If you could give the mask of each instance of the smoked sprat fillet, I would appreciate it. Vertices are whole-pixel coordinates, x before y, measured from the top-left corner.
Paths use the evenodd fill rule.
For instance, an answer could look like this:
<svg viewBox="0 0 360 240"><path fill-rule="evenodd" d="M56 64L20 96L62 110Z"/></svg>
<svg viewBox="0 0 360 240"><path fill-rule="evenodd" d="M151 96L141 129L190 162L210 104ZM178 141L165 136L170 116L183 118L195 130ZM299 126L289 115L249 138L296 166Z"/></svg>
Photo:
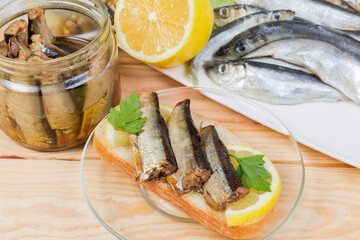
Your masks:
<svg viewBox="0 0 360 240"><path fill-rule="evenodd" d="M174 189L177 194L183 194L193 190L197 190L201 189L203 183L207 181L211 174L211 167L207 161L201 145L201 139L194 125L190 110L190 99L183 100L185 101L177 103L172 112L169 121L168 127L171 144L177 161L178 169L175 173L167 178L168 182Z"/></svg>
<svg viewBox="0 0 360 240"><path fill-rule="evenodd" d="M137 134L130 134L130 140L133 153L136 162L136 166L138 174L138 181L147 181L156 180L161 177L166 176L172 173L177 169L175 157L171 147L167 128L164 120L159 111L159 103L157 94L154 92L148 92L140 94L140 109L142 113L142 116L147 118L142 130Z"/></svg>
<svg viewBox="0 0 360 240"><path fill-rule="evenodd" d="M224 210L228 204L236 201L244 197L249 193L249 189L243 184L234 169L230 159L229 154L225 146L219 137L215 127L213 125L209 125L200 130L200 134L203 148L207 159L213 171L213 173L204 185L203 188L204 194L204 198L211 207L217 210Z"/></svg>

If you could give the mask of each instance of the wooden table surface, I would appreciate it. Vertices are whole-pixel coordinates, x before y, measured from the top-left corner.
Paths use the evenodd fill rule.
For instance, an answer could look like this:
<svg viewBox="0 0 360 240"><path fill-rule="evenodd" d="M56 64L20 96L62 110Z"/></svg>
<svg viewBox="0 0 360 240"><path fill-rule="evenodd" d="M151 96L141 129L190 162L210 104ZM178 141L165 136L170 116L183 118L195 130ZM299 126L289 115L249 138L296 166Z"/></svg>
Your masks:
<svg viewBox="0 0 360 240"><path fill-rule="evenodd" d="M94 217L82 196L79 173L82 147L56 153L38 152L27 149L16 144L1 132L0 137L0 239L14 240L23 239L115 239ZM360 170L320 153L300 144L306 168L306 179L303 197L298 209L292 219L273 239L360 239ZM132 92L151 91L182 86L182 85L120 51L120 95L127 95ZM250 119L245 119L254 129L258 128L264 131L263 127ZM267 129L269 135L276 134L271 129Z"/></svg>

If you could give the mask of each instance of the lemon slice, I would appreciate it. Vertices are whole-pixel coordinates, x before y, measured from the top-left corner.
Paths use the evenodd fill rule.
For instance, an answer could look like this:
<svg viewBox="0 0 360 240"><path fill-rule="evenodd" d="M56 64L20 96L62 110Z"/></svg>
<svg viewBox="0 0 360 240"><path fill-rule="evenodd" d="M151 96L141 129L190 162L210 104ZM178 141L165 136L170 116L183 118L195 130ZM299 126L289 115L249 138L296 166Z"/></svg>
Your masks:
<svg viewBox="0 0 360 240"><path fill-rule="evenodd" d="M275 167L272 163L268 157L264 156L264 166L271 176L269 180L271 183L271 187L270 185L271 192L256 191L252 188L247 196L229 205L225 212L226 219L228 226L237 226L246 224L254 221L260 218L267 213L276 202L279 196L281 189L281 181L278 173ZM230 154L240 157L244 157L259 154L265 155L256 149L245 145L235 144L227 144L226 146ZM238 164L235 159L231 158L233 164L235 169L237 168Z"/></svg>
<svg viewBox="0 0 360 240"><path fill-rule="evenodd" d="M167 105L161 104L160 105L160 112L162 116L163 117L166 124L167 126L168 124L168 123L171 113L173 109L173 108Z"/></svg>
<svg viewBox="0 0 360 240"><path fill-rule="evenodd" d="M212 7L209 0L148 0L144 1L126 0L119 0L114 15L114 21L115 29L119 42L127 53L139 60L161 67L168 67L177 65L183 63L192 58L204 47L210 37L213 25L214 16Z"/></svg>
<svg viewBox="0 0 360 240"><path fill-rule="evenodd" d="M107 118L105 125L105 131L107 143L108 148L114 148L120 146L129 146L130 144L130 137L129 139L130 134L122 129L116 130L113 125L111 125ZM166 124L168 123L171 113L173 108L169 106L162 104L160 104L160 112L163 117ZM119 109L119 105L114 108Z"/></svg>
<svg viewBox="0 0 360 240"><path fill-rule="evenodd" d="M108 115L105 125L105 131L107 143L107 145L109 148L113 148L119 146L126 146L130 145L129 133L121 129L117 130L115 129L113 125L110 124L108 120L109 116ZM119 110L119 106L116 106L115 109Z"/></svg>

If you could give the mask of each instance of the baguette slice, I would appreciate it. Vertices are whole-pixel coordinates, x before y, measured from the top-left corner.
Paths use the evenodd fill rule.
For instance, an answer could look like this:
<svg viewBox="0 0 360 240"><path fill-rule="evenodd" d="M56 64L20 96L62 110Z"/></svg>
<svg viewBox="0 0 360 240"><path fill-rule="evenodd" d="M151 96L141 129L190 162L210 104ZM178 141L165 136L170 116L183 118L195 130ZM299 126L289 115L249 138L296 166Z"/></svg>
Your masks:
<svg viewBox="0 0 360 240"><path fill-rule="evenodd" d="M229 227L226 222L225 212L216 211L210 208L201 194L193 192L182 196L177 196L168 183L162 180L157 181L143 182L141 184L167 202L186 213L190 217L207 227L216 231L221 234L234 239L246 239L258 235L265 227L269 225L274 218L277 210L277 204L275 204L265 215L253 222L240 226L235 226ZM122 146L114 148L108 148L105 133L105 123L108 119L104 119L98 126L95 132L93 144L95 150L99 153L102 158L123 172L136 182L137 172L135 166L135 161L130 147L126 146ZM220 137L225 144L230 143L235 143L249 145L229 130L214 122L206 120L195 115L192 116L196 127L205 126L210 124L215 125Z"/></svg>

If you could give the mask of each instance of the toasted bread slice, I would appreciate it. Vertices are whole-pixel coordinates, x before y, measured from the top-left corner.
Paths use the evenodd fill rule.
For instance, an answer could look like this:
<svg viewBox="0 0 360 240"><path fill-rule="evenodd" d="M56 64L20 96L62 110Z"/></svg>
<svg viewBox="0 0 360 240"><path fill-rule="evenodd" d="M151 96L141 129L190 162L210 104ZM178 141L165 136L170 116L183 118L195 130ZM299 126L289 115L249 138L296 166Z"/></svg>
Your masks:
<svg viewBox="0 0 360 240"><path fill-rule="evenodd" d="M274 218L277 210L276 204L264 215L255 221L241 226L234 226L230 227L227 225L224 211L216 211L209 207L204 198L200 193L192 192L182 196L177 196L168 183L162 179L156 181L144 182L140 183L149 190L153 192L163 199L184 212L189 216L205 226L216 231L221 234L234 239L245 239L255 236L261 232L265 227L269 225ZM130 147L126 146L122 146L114 148L108 148L105 133L105 122L105 118L98 126L95 132L93 145L96 150L101 156L105 160L126 174L136 182L137 172L135 166L135 161ZM196 127L205 126L210 124L215 125L220 137L225 144L230 143L235 143L249 145L235 134L222 126L211 121L205 120L193 114L193 119Z"/></svg>

